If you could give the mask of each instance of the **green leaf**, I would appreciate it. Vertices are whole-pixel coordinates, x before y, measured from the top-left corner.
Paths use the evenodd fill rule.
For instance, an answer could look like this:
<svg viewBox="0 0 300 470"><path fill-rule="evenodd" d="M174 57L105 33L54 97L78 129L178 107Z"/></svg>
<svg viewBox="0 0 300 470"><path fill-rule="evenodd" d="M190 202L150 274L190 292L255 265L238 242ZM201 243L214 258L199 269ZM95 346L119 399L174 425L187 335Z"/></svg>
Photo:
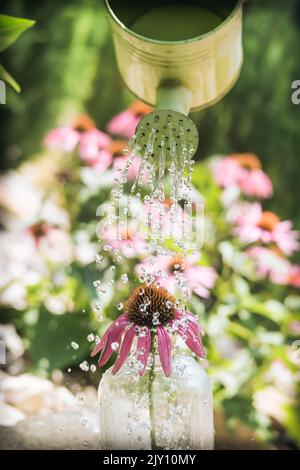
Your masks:
<svg viewBox="0 0 300 470"><path fill-rule="evenodd" d="M14 79L5 69L0 63L0 79L4 80L7 83L18 93L21 91L21 87L20 86Z"/></svg>
<svg viewBox="0 0 300 470"><path fill-rule="evenodd" d="M22 33L34 25L35 21L31 20L4 15L0 15L0 52L8 47L15 42Z"/></svg>
<svg viewBox="0 0 300 470"><path fill-rule="evenodd" d="M37 323L34 326L34 332L30 342L29 351L32 361L33 368L36 369L44 368L48 373L57 368L64 368L73 364L77 364L89 355L90 345L86 338L90 331L88 318L86 314L67 313L62 315L54 315L50 313L42 306L40 309ZM79 345L78 350L74 350L70 345L73 340Z"/></svg>

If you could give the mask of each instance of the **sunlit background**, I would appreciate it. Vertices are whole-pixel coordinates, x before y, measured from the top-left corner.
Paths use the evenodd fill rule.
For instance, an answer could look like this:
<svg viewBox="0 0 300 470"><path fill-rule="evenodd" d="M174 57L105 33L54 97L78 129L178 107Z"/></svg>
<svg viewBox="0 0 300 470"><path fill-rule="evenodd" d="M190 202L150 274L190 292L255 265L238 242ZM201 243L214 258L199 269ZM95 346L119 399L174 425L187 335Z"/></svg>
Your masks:
<svg viewBox="0 0 300 470"><path fill-rule="evenodd" d="M0 418L2 447L94 447L98 435L92 424L95 416L96 390L102 372L89 357L95 339L119 313L117 306L137 283L137 267L143 258L134 240L132 254L117 261L113 252L99 251L96 233L96 208L108 199L115 173L124 163L122 149L139 119L149 109L137 102L124 87L117 69L107 16L102 0L35 2L13 0L1 2L1 13L36 20L35 24L1 55L1 62L21 86L20 94L7 86L6 105L0 105L1 128L0 141L1 154L0 207L1 214L0 339L5 346L0 367ZM244 65L238 84L222 101L206 111L192 114L199 131L200 144L197 152L193 183L196 191L206 204L206 243L195 267L210 268L215 276L207 286L199 273L199 290L191 295L190 306L207 333L204 342L207 352L205 366L213 381L215 405L216 448L267 448L294 449L300 446L300 405L299 401L300 363L300 272L295 230L300 229L299 199L300 106L292 103L292 82L299 79L300 2L250 0L245 4L244 33ZM235 169L246 171L253 184L244 185L233 179L230 165L234 159ZM243 235L253 229L262 231L252 241ZM236 217L241 204L247 204L244 216ZM277 234L279 221L292 221L281 226L284 234ZM264 172L257 186L254 171ZM97 291L97 279L105 286L105 292ZM261 239L263 229L274 238ZM36 437L42 423L45 437ZM248 217L251 212L254 221L250 224ZM73 435L65 436L72 427Z"/></svg>

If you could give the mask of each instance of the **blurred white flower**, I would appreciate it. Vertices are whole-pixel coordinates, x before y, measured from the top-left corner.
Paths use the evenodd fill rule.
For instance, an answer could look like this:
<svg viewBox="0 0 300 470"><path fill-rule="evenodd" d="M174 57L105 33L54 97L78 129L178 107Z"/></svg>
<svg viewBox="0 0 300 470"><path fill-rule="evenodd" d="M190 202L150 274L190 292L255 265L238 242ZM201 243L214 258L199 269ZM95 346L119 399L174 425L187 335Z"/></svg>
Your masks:
<svg viewBox="0 0 300 470"><path fill-rule="evenodd" d="M36 248L29 234L22 232L0 232L0 246L1 244L0 259L1 271L0 286L1 290L0 295L0 303L11 305L20 310L26 306L26 286L32 285L38 283L47 272L45 262L37 252Z"/></svg>
<svg viewBox="0 0 300 470"><path fill-rule="evenodd" d="M291 370L280 360L275 360L267 372L265 376L266 380L271 383L282 393L290 397L294 397L295 393L295 389L297 378L296 374L293 374Z"/></svg>
<svg viewBox="0 0 300 470"><path fill-rule="evenodd" d="M66 265L70 264L73 260L73 242L70 234L67 232L59 228L55 228L48 231L46 235L40 239L38 250L44 259L54 263Z"/></svg>
<svg viewBox="0 0 300 470"><path fill-rule="evenodd" d="M89 235L87 231L80 230L75 233L75 257L80 263L84 265L92 263L95 261L96 245L90 241Z"/></svg>
<svg viewBox="0 0 300 470"><path fill-rule="evenodd" d="M102 171L97 171L93 168L87 167L82 167L80 171L80 176L81 180L86 186L92 190L98 190L98 189L112 186L114 179L115 175L114 171L110 170L104 172Z"/></svg>
<svg viewBox="0 0 300 470"><path fill-rule="evenodd" d="M70 311L74 310L74 304L72 300L65 295L61 294L63 295L55 295L57 296L51 295L47 296L44 300L45 305L48 311L52 313L57 315L61 315L68 311Z"/></svg>
<svg viewBox="0 0 300 470"><path fill-rule="evenodd" d="M15 171L10 171L0 178L0 205L4 207L13 217L17 217L17 219L28 219L33 218L40 208L42 200L42 192L32 185L32 184L22 173Z"/></svg>
<svg viewBox="0 0 300 470"><path fill-rule="evenodd" d="M284 423L286 415L285 407L293 401L280 391L271 385L267 387L258 391L254 395L254 405L257 410L261 413L273 419L282 424Z"/></svg>
<svg viewBox="0 0 300 470"><path fill-rule="evenodd" d="M6 355L7 363L11 363L21 357L24 353L24 347L23 342L19 335L18 335L14 326L10 324L4 324L0 326L0 340L4 342L6 350Z"/></svg>

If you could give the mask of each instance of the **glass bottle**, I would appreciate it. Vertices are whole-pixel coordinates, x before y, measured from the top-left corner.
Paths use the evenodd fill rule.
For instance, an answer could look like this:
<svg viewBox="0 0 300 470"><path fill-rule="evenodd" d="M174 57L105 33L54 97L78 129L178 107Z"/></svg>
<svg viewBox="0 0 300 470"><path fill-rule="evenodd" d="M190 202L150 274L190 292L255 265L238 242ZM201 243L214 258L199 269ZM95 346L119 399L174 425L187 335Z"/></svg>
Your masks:
<svg viewBox="0 0 300 470"><path fill-rule="evenodd" d="M109 450L126 449L189 449L208 450L214 447L213 410L212 395L210 381L204 369L195 359L185 352L177 352L172 359L172 372L170 376L166 377L161 367L159 359L155 354L155 362L150 356L150 366L144 376L139 375L136 364L129 358L117 374L112 375L111 368L106 371L100 381L98 393L100 409L100 448Z"/></svg>

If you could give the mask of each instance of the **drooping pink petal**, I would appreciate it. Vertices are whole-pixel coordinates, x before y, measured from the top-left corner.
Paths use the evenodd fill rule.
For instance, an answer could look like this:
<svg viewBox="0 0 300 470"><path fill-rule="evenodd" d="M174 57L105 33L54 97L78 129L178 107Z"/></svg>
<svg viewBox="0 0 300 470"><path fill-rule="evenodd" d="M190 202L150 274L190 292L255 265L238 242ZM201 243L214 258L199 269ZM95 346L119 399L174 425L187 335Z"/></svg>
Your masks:
<svg viewBox="0 0 300 470"><path fill-rule="evenodd" d="M158 348L161 364L163 369L166 376L169 376L171 373L171 340L169 335L165 329L162 325L157 326Z"/></svg>
<svg viewBox="0 0 300 470"><path fill-rule="evenodd" d="M98 362L98 363L101 368L109 359L115 350L112 348L112 344L115 343L119 343L126 326L126 324L122 323L116 327L109 332L107 339L100 358Z"/></svg>
<svg viewBox="0 0 300 470"><path fill-rule="evenodd" d="M201 342L200 336L195 334L188 326L184 329L181 325L178 329L178 333L182 336L187 346L197 355L202 358L205 357L205 353Z"/></svg>
<svg viewBox="0 0 300 470"><path fill-rule="evenodd" d="M112 374L114 374L121 368L127 357L131 348L132 343L135 336L135 326L133 325L125 334L120 351L112 370Z"/></svg>
<svg viewBox="0 0 300 470"><path fill-rule="evenodd" d="M101 351L105 345L108 337L108 334L115 328L122 324L126 326L129 322L127 316L123 313L118 319L111 324L105 332L99 343L95 346L94 350L90 353L93 358L97 353Z"/></svg>
<svg viewBox="0 0 300 470"><path fill-rule="evenodd" d="M188 318L188 322L192 322L195 326L199 332L199 334L204 334L204 332L202 328L195 317L191 312L187 311L183 313L182 311L178 310L176 310L175 313L175 318L179 320L183 319L184 318Z"/></svg>
<svg viewBox="0 0 300 470"><path fill-rule="evenodd" d="M139 371L140 376L144 375L150 350L151 344L151 336L150 331L148 328L145 336L140 336L138 337L137 346L137 359L143 364L143 368Z"/></svg>

